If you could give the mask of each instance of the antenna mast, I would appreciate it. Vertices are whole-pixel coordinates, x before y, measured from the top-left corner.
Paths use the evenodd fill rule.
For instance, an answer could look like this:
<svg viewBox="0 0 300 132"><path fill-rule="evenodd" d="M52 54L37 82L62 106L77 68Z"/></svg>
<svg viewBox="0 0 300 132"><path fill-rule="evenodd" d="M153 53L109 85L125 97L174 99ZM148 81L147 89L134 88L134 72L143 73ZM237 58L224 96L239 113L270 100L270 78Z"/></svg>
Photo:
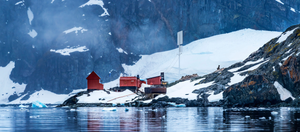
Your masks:
<svg viewBox="0 0 300 132"><path fill-rule="evenodd" d="M183 43L183 31L179 31L177 34L177 42L179 50L179 55L178 53L179 59L179 77L180 75L180 56L182 52L182 50L181 46Z"/></svg>

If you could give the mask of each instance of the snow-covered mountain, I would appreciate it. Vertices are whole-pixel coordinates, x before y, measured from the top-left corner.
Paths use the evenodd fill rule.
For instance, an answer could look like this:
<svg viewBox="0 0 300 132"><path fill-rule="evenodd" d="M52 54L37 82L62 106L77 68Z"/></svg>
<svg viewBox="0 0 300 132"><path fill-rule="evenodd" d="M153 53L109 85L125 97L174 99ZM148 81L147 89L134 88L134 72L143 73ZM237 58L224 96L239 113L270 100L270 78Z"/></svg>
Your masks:
<svg viewBox="0 0 300 132"><path fill-rule="evenodd" d="M104 83L115 80L125 73L133 75L132 66L143 57L143 61L149 55L158 52L171 50L176 48L176 35L178 31L184 30L184 45L199 39L247 28L259 30L282 31L291 25L300 23L299 1L280 0L211 0L207 1L181 0L171 0L167 1L155 0L44 0L1 0L0 5L0 67L11 69L10 73L0 74L1 78L9 78L10 82L0 81L0 87L5 85L3 94L5 101L11 101L22 96L26 99L36 91L45 90L60 94L68 94L74 90L86 87L86 76L92 71L96 71ZM183 52L182 67L185 69L184 58L188 56L194 56L196 52L187 53ZM221 58L216 55L217 49L212 54L204 50L198 53ZM214 69L217 65L228 66L230 62L223 61L212 65ZM144 77L158 75L154 72L144 76L143 71L139 70ZM205 72L197 71L200 75L212 70L204 67ZM193 72L182 68L182 73L188 74ZM176 68L167 64L169 70L173 72ZM176 59L170 55L171 59L176 63ZM212 63L217 58L213 58Z"/></svg>
<svg viewBox="0 0 300 132"><path fill-rule="evenodd" d="M181 56L181 74L178 73L178 49L171 50L152 54L150 55L142 55L141 59L131 66L123 65L126 74L131 75L135 75L139 74L142 79L160 75L160 72L165 72L165 80L171 82L180 79L181 76L192 74L204 75L215 71L219 64L223 67L227 67L234 63L241 61L254 51L258 49L271 39L280 35L280 32L263 31L250 29L241 30L225 34L218 35L211 37L195 41L182 47L183 48ZM29 103L34 100L40 100L46 103L55 103L59 100L54 100L50 99L50 94L53 98L62 99L62 95L56 95L45 90L41 90L31 94L25 95L10 103ZM207 84L194 87L194 83L185 82L181 84L180 88L176 88L175 92L180 94L174 94L172 91L173 88L169 88L167 95L171 97L185 97L185 93L191 96L193 91L204 86L210 86ZM104 83L104 88L108 89L115 86L120 82L117 78L116 80L108 83ZM68 95L64 94L64 98L69 98L75 91ZM196 99L195 95L190 99ZM7 75L7 81L10 81ZM23 91L18 91L16 92L20 93ZM7 96L2 98L4 99L8 97Z"/></svg>
<svg viewBox="0 0 300 132"><path fill-rule="evenodd" d="M162 107L183 103L187 106L218 106L233 107L237 106L242 107L277 106L299 106L300 102L300 67L299 63L300 47L300 25L296 25L290 27L284 32L262 45L259 49L252 53L244 60L231 65L227 67L218 69L208 74L202 76L196 77L195 76L190 79L177 81L167 88L167 94L158 96L152 100L143 101L142 106ZM202 43L198 43L204 40L200 40L185 46L185 49L190 49L193 51L200 48ZM239 31L233 33L212 37L215 40L223 41L232 35L243 31ZM96 101L93 97L84 97L84 100L78 97L79 101L89 103L91 100ZM158 53L166 56L149 56L152 60L167 56L168 52ZM119 101L124 97L124 104L132 94L116 97ZM258 37L251 37L251 35L244 32L243 34L258 41ZM100 97L104 94L95 94L94 97ZM199 57L192 58L195 62ZM223 38L224 39L215 39L218 37ZM197 46L192 44L197 42ZM138 62L136 67L140 67ZM243 30L249 33L249 30ZM238 52L233 54L239 55ZM186 61L192 63L194 61ZM194 48L187 48L190 46Z"/></svg>

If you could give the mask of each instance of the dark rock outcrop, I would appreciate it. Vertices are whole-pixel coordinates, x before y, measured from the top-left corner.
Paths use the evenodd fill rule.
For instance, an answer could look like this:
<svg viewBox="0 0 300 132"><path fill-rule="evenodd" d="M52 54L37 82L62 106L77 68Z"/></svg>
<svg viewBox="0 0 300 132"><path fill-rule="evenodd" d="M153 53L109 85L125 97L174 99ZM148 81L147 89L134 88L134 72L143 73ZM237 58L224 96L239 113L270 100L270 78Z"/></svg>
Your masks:
<svg viewBox="0 0 300 132"><path fill-rule="evenodd" d="M74 95L66 100L61 104L57 107L68 106L72 106L76 105L79 100L76 98L79 97L85 94L89 94L88 93L87 91L83 91L79 92Z"/></svg>
<svg viewBox="0 0 300 132"><path fill-rule="evenodd" d="M282 79L282 83L285 84L286 88L290 91L291 91L292 95L297 97L300 96L300 62L300 57L290 56L287 60L286 59L280 68L280 72Z"/></svg>
<svg viewBox="0 0 300 132"><path fill-rule="evenodd" d="M299 54L300 42L300 25L296 25L290 27L277 38L271 40L255 52L254 52L246 59L242 62L234 65L228 68L227 70L234 68L239 68L235 73L246 77L243 81L228 87L223 94L225 105L230 106L250 106L269 105L280 104L280 106L294 106L293 99L289 98L281 101L278 94L276 87L280 88L281 87L285 88L296 98L295 101L300 97L300 79L300 64L299 66L300 58ZM258 62L247 65L246 64L253 61ZM274 86L275 82L281 86ZM254 65L258 68L253 69Z"/></svg>
<svg viewBox="0 0 300 132"><path fill-rule="evenodd" d="M223 94L225 102L225 105L230 106L252 106L269 105L276 104L281 102L280 97L276 89L273 84L268 81L264 76L260 75L252 75L247 77L241 82L231 86L224 91Z"/></svg>
<svg viewBox="0 0 300 132"><path fill-rule="evenodd" d="M207 83L212 83L210 86L194 90L193 93L199 94L198 96L204 95L211 92L218 93L224 89L223 95L224 103L223 105L227 107L238 106L295 106L300 96L300 64L299 66L300 58L300 25L295 25L288 28L278 37L271 40L256 51L249 55L243 62L239 62L230 66L227 68L193 79L193 80L202 79L194 85L199 85ZM279 90L277 88L281 89L281 87L287 89L295 99L289 98L285 100L281 100ZM244 78L242 81L238 82L236 78Z"/></svg>
<svg viewBox="0 0 300 132"><path fill-rule="evenodd" d="M192 92L200 95L206 93L210 91L214 91L214 95L218 94L225 90L225 86L218 83L214 84L205 88L197 89Z"/></svg>

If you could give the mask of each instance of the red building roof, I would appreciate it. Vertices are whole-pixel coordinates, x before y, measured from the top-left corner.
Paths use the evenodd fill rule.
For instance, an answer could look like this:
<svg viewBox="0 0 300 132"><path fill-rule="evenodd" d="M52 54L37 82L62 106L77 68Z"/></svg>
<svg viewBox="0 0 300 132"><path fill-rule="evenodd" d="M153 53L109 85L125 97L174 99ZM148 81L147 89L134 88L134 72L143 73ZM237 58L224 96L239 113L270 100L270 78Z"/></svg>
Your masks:
<svg viewBox="0 0 300 132"><path fill-rule="evenodd" d="M91 74L90 72L90 75L85 79L90 80L99 80L100 78L93 70Z"/></svg>

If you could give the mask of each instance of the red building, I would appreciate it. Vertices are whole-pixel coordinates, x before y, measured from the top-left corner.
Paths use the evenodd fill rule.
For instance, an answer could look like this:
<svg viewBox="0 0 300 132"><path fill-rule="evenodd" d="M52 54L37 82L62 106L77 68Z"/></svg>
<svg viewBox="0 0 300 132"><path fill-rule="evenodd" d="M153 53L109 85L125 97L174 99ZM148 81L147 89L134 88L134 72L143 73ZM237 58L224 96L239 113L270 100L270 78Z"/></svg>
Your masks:
<svg viewBox="0 0 300 132"><path fill-rule="evenodd" d="M146 83L146 82L139 79L139 77L120 77L120 88L127 89L137 89L141 87L142 83Z"/></svg>
<svg viewBox="0 0 300 132"><path fill-rule="evenodd" d="M161 85L162 84L161 81L161 79L162 81L161 76L156 76L158 77L147 78L147 84L150 85Z"/></svg>
<svg viewBox="0 0 300 132"><path fill-rule="evenodd" d="M166 94L167 91L166 86L167 82L164 81L164 73L162 72L160 76L153 77L151 78L147 78L147 84L151 86L149 87L147 87L143 90L145 90L146 98L155 98L157 95L162 94Z"/></svg>
<svg viewBox="0 0 300 132"><path fill-rule="evenodd" d="M86 78L87 80L87 84L88 88L87 89L88 91L99 90L103 90L103 84L100 83L100 78L94 71Z"/></svg>

